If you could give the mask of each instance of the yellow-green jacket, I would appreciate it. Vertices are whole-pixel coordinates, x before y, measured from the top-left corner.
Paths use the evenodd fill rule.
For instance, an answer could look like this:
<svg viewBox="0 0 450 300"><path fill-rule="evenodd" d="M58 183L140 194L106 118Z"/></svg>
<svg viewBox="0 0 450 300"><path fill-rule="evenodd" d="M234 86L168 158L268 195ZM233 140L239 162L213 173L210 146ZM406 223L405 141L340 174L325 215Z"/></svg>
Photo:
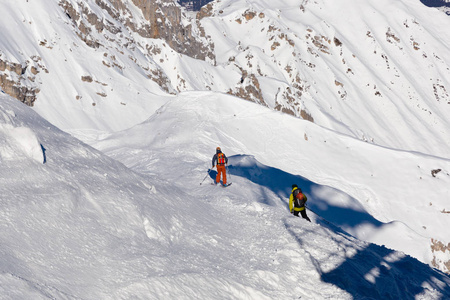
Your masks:
<svg viewBox="0 0 450 300"><path fill-rule="evenodd" d="M294 203L294 191L298 189L297 187L294 187L290 195L289 202L289 206L290 212L296 211L300 211L305 210L305 207L303 203L303 205L299 207L296 207ZM307 199L306 195L303 194L304 198L304 202L305 204L306 203Z"/></svg>

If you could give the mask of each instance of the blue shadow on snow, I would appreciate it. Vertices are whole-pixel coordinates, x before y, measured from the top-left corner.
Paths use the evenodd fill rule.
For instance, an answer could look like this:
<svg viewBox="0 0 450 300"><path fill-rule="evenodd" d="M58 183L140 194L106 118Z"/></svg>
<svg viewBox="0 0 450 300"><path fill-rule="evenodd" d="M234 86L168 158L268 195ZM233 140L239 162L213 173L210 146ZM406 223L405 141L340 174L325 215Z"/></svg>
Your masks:
<svg viewBox="0 0 450 300"><path fill-rule="evenodd" d="M321 274L321 280L336 286L352 295L353 299L390 299L394 300L401 299L415 299L424 292L433 295L434 299L450 299L450 277L442 272L436 270L412 257L405 255L402 257L397 253L383 246L379 246L368 242L366 247L358 250L352 257L348 257L338 266L332 270L325 272L311 254L309 254L318 273ZM305 231L311 230L306 228L302 228L302 234L296 234L294 227L285 221L285 226L288 231L296 240L299 245L303 248ZM437 280L448 285L443 286Z"/></svg>
<svg viewBox="0 0 450 300"><path fill-rule="evenodd" d="M379 227L384 224L377 220L361 208L359 210L346 207L341 207L330 204L329 197L338 197L345 198L346 201L354 203L356 208L359 205L357 201L346 194L330 187L320 185L308 180L301 176L288 173L276 168L270 167L259 163L253 156L243 155L236 155L229 158L228 172L233 176L237 176L245 178L259 185L267 188L274 192L285 204L288 212L288 201L291 191L292 184L297 184L308 197L307 207L314 213L327 220L347 228L354 228L363 224L370 224L375 227ZM261 203L270 204L268 199L261 199Z"/></svg>
<svg viewBox="0 0 450 300"><path fill-rule="evenodd" d="M423 293L426 288L439 292L433 294L439 299L450 299L450 277L407 255L395 261L396 254L392 260L388 257L395 252L383 246L367 243L367 247L358 250L355 255L346 258L341 265L327 272L322 270L318 261L314 263L323 281L336 286L352 295L354 299L413 299ZM363 224L370 224L376 227L384 225L359 207L356 200L342 192L335 189L317 184L301 176L290 174L279 169L260 164L253 156L243 155L236 155L229 158L229 164L227 172L233 176L238 176L249 180L274 192L285 205L288 212L288 199L291 192L291 185L296 184L303 190L308 197L308 210L313 212L319 217L315 220L323 226L329 228L346 236L351 236L338 226L354 228ZM293 227L285 219L285 227L303 249L303 235L297 235ZM355 209L330 204L331 197L337 197L347 203L354 203ZM217 174L215 170L210 170L210 176L214 181ZM449 283L445 287L436 283L436 279L440 281ZM261 198L260 202L271 205L270 200ZM310 230L306 227L302 227L303 231ZM311 254L311 259L315 260Z"/></svg>
<svg viewBox="0 0 450 300"><path fill-rule="evenodd" d="M426 6L431 7L450 7L450 3L446 2L443 0L420 0L420 2Z"/></svg>
<svg viewBox="0 0 450 300"><path fill-rule="evenodd" d="M40 144L43 155L43 164L47 163L46 162L46 153L45 152L46 150L42 144Z"/></svg>

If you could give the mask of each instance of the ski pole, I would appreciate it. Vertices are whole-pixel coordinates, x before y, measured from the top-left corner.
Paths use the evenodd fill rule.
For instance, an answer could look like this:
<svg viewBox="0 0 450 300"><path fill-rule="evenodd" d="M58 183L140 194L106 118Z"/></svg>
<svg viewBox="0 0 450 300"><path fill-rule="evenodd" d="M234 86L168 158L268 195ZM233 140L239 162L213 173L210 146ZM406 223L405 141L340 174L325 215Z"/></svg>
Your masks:
<svg viewBox="0 0 450 300"><path fill-rule="evenodd" d="M211 169L209 169L208 173L206 175L202 181L201 181L200 185L202 185L202 184L206 179L210 173Z"/></svg>

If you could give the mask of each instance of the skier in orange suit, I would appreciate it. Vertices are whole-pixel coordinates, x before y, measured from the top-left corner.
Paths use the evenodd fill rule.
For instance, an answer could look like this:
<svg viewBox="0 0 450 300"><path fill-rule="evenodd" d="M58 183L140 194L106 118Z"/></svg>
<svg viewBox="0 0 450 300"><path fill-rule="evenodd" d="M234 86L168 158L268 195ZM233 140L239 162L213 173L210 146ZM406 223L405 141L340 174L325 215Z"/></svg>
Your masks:
<svg viewBox="0 0 450 300"><path fill-rule="evenodd" d="M212 161L212 169L217 163L217 174L215 183L217 184L220 183L220 178L222 175L222 182L225 187L227 185L226 172L226 167L228 160L225 154L223 153L222 152L220 147L216 147L216 154L213 156Z"/></svg>

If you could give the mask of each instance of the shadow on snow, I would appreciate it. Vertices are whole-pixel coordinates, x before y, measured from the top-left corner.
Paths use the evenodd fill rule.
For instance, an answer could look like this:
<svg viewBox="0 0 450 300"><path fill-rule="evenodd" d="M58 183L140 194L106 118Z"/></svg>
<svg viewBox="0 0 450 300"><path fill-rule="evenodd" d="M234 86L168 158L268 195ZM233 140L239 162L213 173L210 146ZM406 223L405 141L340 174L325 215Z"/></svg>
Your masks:
<svg viewBox="0 0 450 300"><path fill-rule="evenodd" d="M341 264L331 271L325 272L322 270L319 262L315 261L312 255L310 256L317 271L321 276L322 281L332 284L346 291L352 295L353 299L415 299L425 292L432 293L432 299L449 299L450 295L450 278L446 275L415 259L406 255L400 258L396 255L392 255L394 251L383 246L379 246L368 242L366 247L358 250L355 255L346 258ZM296 240L299 245L303 248L304 243L302 237L306 229L302 227L302 234L297 234L294 227L289 224L285 220L285 226L288 231Z"/></svg>
<svg viewBox="0 0 450 300"><path fill-rule="evenodd" d="M228 171L231 175L245 178L261 186L266 187L276 194L285 204L288 212L288 201L292 184L297 184L308 197L308 209L323 218L346 228L353 228L365 224L370 224L375 227L379 227L384 224L374 218L362 208L357 200L352 198L346 194L330 187L320 185L310 181L298 175L294 175L272 167L266 166L258 162L253 156L243 155L236 155L229 158L229 164ZM347 203L352 203L352 208L346 207L341 207L330 204L331 198L345 199ZM268 198L259 200L264 204L271 205L270 200ZM211 176L215 179L216 172L212 172Z"/></svg>
<svg viewBox="0 0 450 300"><path fill-rule="evenodd" d="M450 297L450 277L407 255L398 260L389 259L389 255L395 252L383 246L367 243L367 247L359 250L353 257L349 257L339 266L328 272L321 271L320 264L315 263L322 280L338 287L348 292L356 299L413 299L427 289L437 291L434 295L441 293L444 300ZM336 223L344 227L356 227L363 224L370 224L376 227L384 225L361 208L356 205L357 201L344 193L335 189L317 184L297 175L290 174L281 170L261 164L252 156L244 155L236 155L229 158L228 172L233 176L243 177L274 192L285 204L288 212L288 198L291 192L291 185L295 183L305 192L309 199L309 207L314 208L313 212L319 216L317 222L323 226L348 236L350 236L340 228L332 223ZM341 207L330 205L329 197L345 197L347 202L355 202L355 208ZM288 231L296 240L301 247L303 243L301 235L297 235L294 229L285 220L285 225ZM260 200L263 204L272 205L268 198ZM211 170L210 176L214 181L217 172ZM439 285L436 280L447 283L444 287Z"/></svg>
<svg viewBox="0 0 450 300"><path fill-rule="evenodd" d="M420 0L420 2L426 6L431 7L450 7L450 3L447 2L443 0Z"/></svg>

